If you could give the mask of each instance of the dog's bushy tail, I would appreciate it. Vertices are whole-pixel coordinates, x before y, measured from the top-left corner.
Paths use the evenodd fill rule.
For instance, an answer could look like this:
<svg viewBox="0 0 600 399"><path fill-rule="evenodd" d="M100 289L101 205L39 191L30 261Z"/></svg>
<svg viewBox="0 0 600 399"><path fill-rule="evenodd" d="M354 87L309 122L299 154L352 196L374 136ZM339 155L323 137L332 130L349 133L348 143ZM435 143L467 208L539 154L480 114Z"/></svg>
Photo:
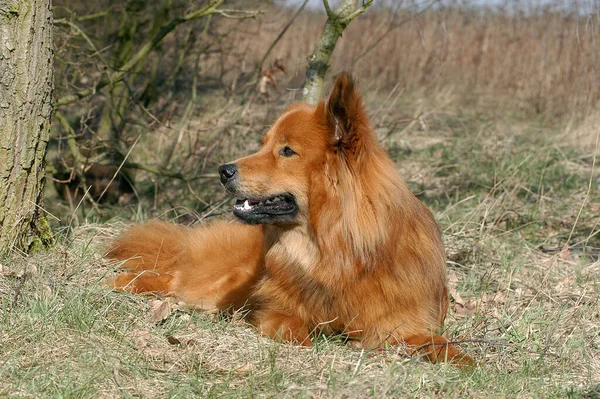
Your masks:
<svg viewBox="0 0 600 399"><path fill-rule="evenodd" d="M247 225L236 223L217 223L193 228L156 221L145 224L133 226L112 242L106 257L123 262L120 268L125 269L107 284L114 289L134 293L173 296L189 305L207 309L239 308L245 305L253 286L262 273L263 263L263 234L261 226Z"/></svg>
<svg viewBox="0 0 600 399"><path fill-rule="evenodd" d="M145 224L133 226L112 242L107 252L107 258L124 262L121 267L126 270L107 284L114 289L137 293L157 293L163 295L169 295L174 290L172 273L176 262L185 263L186 251L186 234L190 228L159 221L154 221Z"/></svg>

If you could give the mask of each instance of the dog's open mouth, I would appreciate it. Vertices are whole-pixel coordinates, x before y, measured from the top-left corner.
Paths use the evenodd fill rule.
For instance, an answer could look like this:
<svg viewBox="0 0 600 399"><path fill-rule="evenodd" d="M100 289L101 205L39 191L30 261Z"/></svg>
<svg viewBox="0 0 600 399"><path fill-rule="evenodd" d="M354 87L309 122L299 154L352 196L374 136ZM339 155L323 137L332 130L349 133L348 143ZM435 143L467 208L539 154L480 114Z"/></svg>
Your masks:
<svg viewBox="0 0 600 399"><path fill-rule="evenodd" d="M288 221L292 221L298 209L297 204L293 195L285 193L274 196L264 199L240 199L235 202L233 213L239 218L250 223L275 223Z"/></svg>

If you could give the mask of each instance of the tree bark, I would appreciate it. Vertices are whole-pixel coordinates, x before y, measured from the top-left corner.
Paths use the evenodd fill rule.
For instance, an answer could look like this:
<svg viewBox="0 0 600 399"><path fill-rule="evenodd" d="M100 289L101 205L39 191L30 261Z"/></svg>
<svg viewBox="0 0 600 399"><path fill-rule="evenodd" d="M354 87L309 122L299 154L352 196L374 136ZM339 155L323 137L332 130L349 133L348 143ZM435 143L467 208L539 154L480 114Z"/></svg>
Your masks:
<svg viewBox="0 0 600 399"><path fill-rule="evenodd" d="M27 252L50 244L54 241L42 207L42 196L45 179L45 156L53 107L53 56L51 0L0 0L0 256L15 251Z"/></svg>
<svg viewBox="0 0 600 399"><path fill-rule="evenodd" d="M323 82L327 71L329 67L329 59L335 48L337 41L348 24L355 18L364 12L372 4L373 0L363 0L361 6L358 5L358 0L341 0L339 7L335 11L331 11L328 0L323 0L328 17L319 41L313 52L309 57L305 81L302 93L302 101L309 104L316 105L322 97Z"/></svg>

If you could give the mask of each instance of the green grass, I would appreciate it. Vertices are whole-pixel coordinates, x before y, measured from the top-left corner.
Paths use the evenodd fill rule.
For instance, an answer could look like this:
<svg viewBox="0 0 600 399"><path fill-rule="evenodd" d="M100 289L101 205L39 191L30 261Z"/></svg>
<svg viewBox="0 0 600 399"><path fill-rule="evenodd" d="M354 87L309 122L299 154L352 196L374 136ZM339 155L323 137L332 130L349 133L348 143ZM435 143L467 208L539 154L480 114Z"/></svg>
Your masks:
<svg viewBox="0 0 600 399"><path fill-rule="evenodd" d="M1 260L0 282L0 396L80 398L115 397L285 397L516 398L591 398L600 396L600 309L598 216L600 212L597 187L598 175L553 125L516 115L465 111L434 105L424 108L423 122L409 126L403 115L415 114L406 103L401 109L388 109L373 121L377 130L396 124L385 143L414 191L435 213L447 241L449 281L453 301L447 320L448 335L480 364L470 372L407 357L400 347L384 353L369 353L346 346L337 337L318 337L313 348L308 349L272 342L238 320L195 312L173 304L173 312L159 324L150 321L152 298L110 292L101 286L111 267L101 256L103 245L122 230L124 222L106 219L115 208L87 209L86 215L78 214L53 250L25 258L15 256ZM162 185L160 201L144 200L140 206L118 208L120 219L141 220L166 213L169 206L186 204L193 209L196 198L180 185L172 195ZM255 143L266 118L246 122L256 129L244 139ZM209 198L221 196L215 184L192 187ZM71 215L55 202L53 210L66 226ZM243 142L226 150L234 157L247 150ZM218 164L220 155L207 161Z"/></svg>

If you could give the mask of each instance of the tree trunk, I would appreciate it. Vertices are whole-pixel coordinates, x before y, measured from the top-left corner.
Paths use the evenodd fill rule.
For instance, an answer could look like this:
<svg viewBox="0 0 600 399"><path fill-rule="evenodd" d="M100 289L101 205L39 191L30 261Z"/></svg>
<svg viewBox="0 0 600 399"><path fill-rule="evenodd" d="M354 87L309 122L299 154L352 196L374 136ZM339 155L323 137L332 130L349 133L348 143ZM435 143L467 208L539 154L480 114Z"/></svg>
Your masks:
<svg viewBox="0 0 600 399"><path fill-rule="evenodd" d="M42 194L45 181L45 154L49 136L50 123L53 107L53 56L51 0L0 0L0 255L5 255L13 250L25 252L50 244L53 240L42 206Z"/></svg>

